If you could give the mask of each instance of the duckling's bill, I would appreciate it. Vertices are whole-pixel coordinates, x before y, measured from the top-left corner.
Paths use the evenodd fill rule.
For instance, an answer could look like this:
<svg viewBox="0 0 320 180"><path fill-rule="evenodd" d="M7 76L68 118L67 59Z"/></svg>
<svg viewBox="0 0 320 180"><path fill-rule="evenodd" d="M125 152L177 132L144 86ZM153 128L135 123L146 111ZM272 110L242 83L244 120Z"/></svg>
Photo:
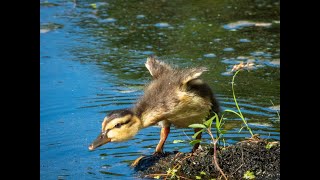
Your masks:
<svg viewBox="0 0 320 180"><path fill-rule="evenodd" d="M93 150L111 141L110 137L109 139L106 132L101 132L99 135L93 142L89 147L89 150Z"/></svg>

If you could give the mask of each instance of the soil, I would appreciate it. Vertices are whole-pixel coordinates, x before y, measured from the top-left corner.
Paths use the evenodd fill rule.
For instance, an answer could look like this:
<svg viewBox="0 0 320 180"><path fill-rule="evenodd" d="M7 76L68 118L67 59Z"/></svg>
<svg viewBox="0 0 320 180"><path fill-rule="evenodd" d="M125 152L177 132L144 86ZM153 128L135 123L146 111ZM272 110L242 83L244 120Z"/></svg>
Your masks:
<svg viewBox="0 0 320 180"><path fill-rule="evenodd" d="M253 179L280 179L280 141L270 142L266 140L258 138L251 138L244 141L238 142L237 144L225 147L217 147L217 160L220 167L228 179L251 179L249 178L244 178L244 174L248 171L252 172L255 178ZM224 179L219 171L215 167L213 160L213 145L206 146L203 146L193 153L170 152L166 152L162 154L157 154L143 157L136 165L134 169L137 175L142 178L153 179L158 176L162 179L165 178L169 179L173 176L173 179ZM170 169L176 169L176 173L166 173Z"/></svg>

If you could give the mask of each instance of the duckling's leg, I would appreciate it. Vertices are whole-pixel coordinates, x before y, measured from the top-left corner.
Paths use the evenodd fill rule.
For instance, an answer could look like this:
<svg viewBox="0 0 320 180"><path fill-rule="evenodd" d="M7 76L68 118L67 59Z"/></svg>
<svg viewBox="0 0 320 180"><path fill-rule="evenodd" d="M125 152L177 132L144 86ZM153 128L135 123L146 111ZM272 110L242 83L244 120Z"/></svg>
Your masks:
<svg viewBox="0 0 320 180"><path fill-rule="evenodd" d="M166 140L170 131L170 125L166 124L166 122L162 122L162 126L165 126L161 128L160 139L160 140L156 148L156 150L153 155L160 153L162 153L163 147ZM133 167L134 167L139 163L141 159L145 157L146 156L141 156L135 160L131 165ZM164 125L165 124L167 125Z"/></svg>
<svg viewBox="0 0 320 180"><path fill-rule="evenodd" d="M200 144L201 143L196 143L193 148L192 151L192 153L196 151L198 148ZM197 136L196 139L198 140L199 139L200 141L202 133L201 131ZM201 130L200 128L195 128L194 131L195 133Z"/></svg>
<svg viewBox="0 0 320 180"><path fill-rule="evenodd" d="M162 127L161 130L160 136L160 140L156 148L155 154L158 153L162 153L163 151L163 147L166 140L170 131L170 126L166 127Z"/></svg>

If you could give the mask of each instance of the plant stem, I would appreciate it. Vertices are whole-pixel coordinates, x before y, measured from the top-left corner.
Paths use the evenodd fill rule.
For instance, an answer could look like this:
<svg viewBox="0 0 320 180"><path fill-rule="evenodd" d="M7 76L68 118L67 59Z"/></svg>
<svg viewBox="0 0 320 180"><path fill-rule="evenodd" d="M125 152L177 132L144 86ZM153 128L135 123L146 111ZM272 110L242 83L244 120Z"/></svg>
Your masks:
<svg viewBox="0 0 320 180"><path fill-rule="evenodd" d="M232 79L232 87L233 97L237 108L239 113L239 115L243 121L249 131L251 135L252 137L253 135L253 134L250 127L248 125L245 119L244 118L244 117L237 102L234 89L234 80L236 76L240 71L239 69L234 75Z"/></svg>
<svg viewBox="0 0 320 180"><path fill-rule="evenodd" d="M214 149L213 159L213 163L214 163L216 167L225 179L226 180L227 180L227 178L222 170L218 164L217 159L216 145L218 141L219 138L216 140L213 136L210 129L208 128L207 130L213 141Z"/></svg>

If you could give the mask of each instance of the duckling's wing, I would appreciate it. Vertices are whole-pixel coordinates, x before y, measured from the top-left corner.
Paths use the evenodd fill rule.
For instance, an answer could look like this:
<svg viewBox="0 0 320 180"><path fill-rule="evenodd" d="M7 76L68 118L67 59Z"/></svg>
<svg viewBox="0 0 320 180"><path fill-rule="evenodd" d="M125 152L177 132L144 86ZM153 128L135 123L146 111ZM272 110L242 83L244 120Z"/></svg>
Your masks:
<svg viewBox="0 0 320 180"><path fill-rule="evenodd" d="M184 69L185 72L179 73L185 75L181 79L180 85L180 89L181 91L190 92L194 93L201 97L205 99L210 99L211 104L212 104L211 108L212 114L209 116L211 117L216 113L219 115L221 111L220 106L212 90L208 84L203 81L200 77L201 76L203 72L207 71L207 68L203 67L197 67L199 68Z"/></svg>
<svg viewBox="0 0 320 180"><path fill-rule="evenodd" d="M149 56L145 64L146 68L148 69L150 73L153 77L155 79L159 77L163 74L168 72L172 70L172 67L169 65L163 62L158 60L153 56Z"/></svg>
<svg viewBox="0 0 320 180"><path fill-rule="evenodd" d="M180 73L184 75L184 76L181 80L182 85L186 84L190 81L198 78L202 75L203 72L207 71L207 68L203 67L199 67L197 68L193 68L182 70L185 71L185 72Z"/></svg>

